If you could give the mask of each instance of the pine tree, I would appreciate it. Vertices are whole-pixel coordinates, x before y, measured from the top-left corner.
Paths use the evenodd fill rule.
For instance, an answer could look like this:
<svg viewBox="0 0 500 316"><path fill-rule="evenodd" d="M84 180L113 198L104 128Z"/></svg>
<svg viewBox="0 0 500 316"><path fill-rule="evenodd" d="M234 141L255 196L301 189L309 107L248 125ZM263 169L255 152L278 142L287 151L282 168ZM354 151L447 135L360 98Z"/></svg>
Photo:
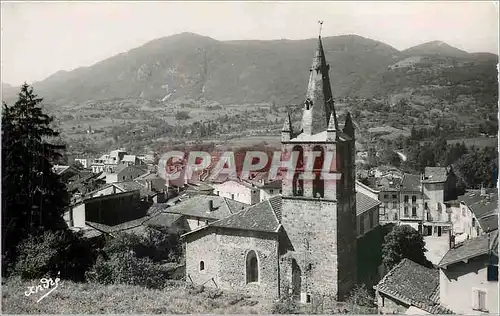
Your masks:
<svg viewBox="0 0 500 316"><path fill-rule="evenodd" d="M21 88L17 102L12 106L3 103L2 120L2 243L4 268L15 260L16 252L16 246L26 237L48 230L58 230L66 227L62 216L68 201L68 194L58 175L52 171L53 163L60 159L64 146L51 144L50 140L60 134L51 128L53 118L43 113L41 106L42 99L37 97L30 86L25 83Z"/></svg>

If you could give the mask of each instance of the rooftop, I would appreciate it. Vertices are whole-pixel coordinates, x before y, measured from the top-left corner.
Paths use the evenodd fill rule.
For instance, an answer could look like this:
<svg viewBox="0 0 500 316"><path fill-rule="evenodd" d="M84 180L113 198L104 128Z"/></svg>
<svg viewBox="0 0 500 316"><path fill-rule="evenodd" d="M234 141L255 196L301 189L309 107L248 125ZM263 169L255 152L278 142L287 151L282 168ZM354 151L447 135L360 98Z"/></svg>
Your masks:
<svg viewBox="0 0 500 316"><path fill-rule="evenodd" d="M249 207L221 220L209 224L209 226L216 227L232 228L236 229L269 232L277 232L280 226L278 215L281 217L281 196L275 196L268 200L259 203Z"/></svg>
<svg viewBox="0 0 500 316"><path fill-rule="evenodd" d="M384 294L397 299L411 306L414 306L427 312L433 314L452 314L452 312L439 304L439 270L425 267L405 258L383 277L383 278L374 288Z"/></svg>
<svg viewBox="0 0 500 316"><path fill-rule="evenodd" d="M408 174L404 174L402 181L401 189L404 191L413 191L411 192L421 191L421 176L419 175Z"/></svg>
<svg viewBox="0 0 500 316"><path fill-rule="evenodd" d="M498 192L495 190L489 189L485 191L486 195L481 195L481 192L478 190L470 190L465 194L457 198L457 200L466 204L474 214L480 225L483 230L487 232L492 231L498 229Z"/></svg>
<svg viewBox="0 0 500 316"><path fill-rule="evenodd" d="M490 250L494 250L498 248L498 231L490 235L486 234L465 241L464 243L449 250L441 260L438 266L444 268L449 265L457 263L466 260L474 258L478 256L488 254Z"/></svg>
<svg viewBox="0 0 500 316"><path fill-rule="evenodd" d="M212 195L195 195L168 208L166 212L170 213L179 214L192 217L196 217L212 219L222 219L235 213L248 206L247 204L228 199L223 197ZM213 210L209 210L209 201L212 201Z"/></svg>
<svg viewBox="0 0 500 316"><path fill-rule="evenodd" d="M381 202L370 197L360 192L356 192L356 216L358 216L377 206L381 204Z"/></svg>
<svg viewBox="0 0 500 316"><path fill-rule="evenodd" d="M424 178L423 182L426 183L433 183L446 182L448 173L448 168L444 167L425 167L424 174Z"/></svg>

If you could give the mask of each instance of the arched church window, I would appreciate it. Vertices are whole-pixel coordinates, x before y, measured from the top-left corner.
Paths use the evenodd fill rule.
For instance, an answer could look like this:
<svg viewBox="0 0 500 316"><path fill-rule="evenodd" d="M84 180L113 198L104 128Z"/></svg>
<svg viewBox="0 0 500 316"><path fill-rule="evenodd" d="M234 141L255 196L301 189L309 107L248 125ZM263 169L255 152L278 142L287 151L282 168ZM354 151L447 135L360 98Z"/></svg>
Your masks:
<svg viewBox="0 0 500 316"><path fill-rule="evenodd" d="M205 269L204 265L204 261L200 261L200 271L203 271Z"/></svg>
<svg viewBox="0 0 500 316"><path fill-rule="evenodd" d="M317 171L321 170L323 168L324 160L324 156L325 156L323 147L321 146L314 146L313 149L315 159L314 164L314 170Z"/></svg>
<svg viewBox="0 0 500 316"><path fill-rule="evenodd" d="M304 154L303 150L301 146L294 146L292 150L293 155L297 155L296 169L302 169L304 166Z"/></svg>
<svg viewBox="0 0 500 316"><path fill-rule="evenodd" d="M296 196L303 196L303 180L301 177L301 173L297 173L294 175L293 182L293 195Z"/></svg>
<svg viewBox="0 0 500 316"><path fill-rule="evenodd" d="M248 252L246 260L246 283L258 282L259 273L258 260L255 251L252 250Z"/></svg>
<svg viewBox="0 0 500 316"><path fill-rule="evenodd" d="M307 98L305 101L305 106L306 110L310 110L311 106L312 108L313 103L311 99Z"/></svg>

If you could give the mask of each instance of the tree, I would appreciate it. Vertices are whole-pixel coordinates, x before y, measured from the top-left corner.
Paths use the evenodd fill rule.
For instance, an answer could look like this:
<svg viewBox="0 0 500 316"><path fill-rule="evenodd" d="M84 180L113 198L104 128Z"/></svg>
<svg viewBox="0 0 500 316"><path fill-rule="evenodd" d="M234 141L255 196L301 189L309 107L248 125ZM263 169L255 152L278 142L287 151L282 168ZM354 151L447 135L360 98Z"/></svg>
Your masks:
<svg viewBox="0 0 500 316"><path fill-rule="evenodd" d="M384 243L382 247L382 260L384 264L388 269L392 269L396 265L404 258L407 258L419 264L429 267L433 265L426 259L425 254L426 250L422 235L418 233L415 229L408 225L401 225L393 228L393 230L386 235Z"/></svg>
<svg viewBox="0 0 500 316"><path fill-rule="evenodd" d="M43 113L40 106L42 99L37 97L30 86L25 83L21 88L19 98L12 107L3 102L2 123L2 250L4 273L7 267L14 262L17 253L16 248L23 239L46 230L58 230L66 227L62 215L68 202L68 195L59 176L52 171L53 164L62 156L60 152L65 147L48 142L60 134L51 128L53 118Z"/></svg>

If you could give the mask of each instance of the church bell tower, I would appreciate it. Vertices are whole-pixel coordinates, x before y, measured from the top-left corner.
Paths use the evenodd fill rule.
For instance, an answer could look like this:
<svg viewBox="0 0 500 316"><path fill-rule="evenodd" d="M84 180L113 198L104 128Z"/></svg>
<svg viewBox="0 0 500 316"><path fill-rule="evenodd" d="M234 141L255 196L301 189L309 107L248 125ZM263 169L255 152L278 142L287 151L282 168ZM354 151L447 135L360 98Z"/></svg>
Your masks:
<svg viewBox="0 0 500 316"><path fill-rule="evenodd" d="M355 136L354 127L349 114L342 129L338 124L329 77L329 66L326 61L320 30L317 47L309 73L309 81L302 109L302 118L299 130L295 131L289 114L285 119L281 135L282 155L288 158L292 152L298 157L292 176L285 176L282 183L282 223L290 244L280 260L282 284L288 284L291 292L305 303L312 301L315 297L332 296L340 300L349 292L356 280L356 240L357 234L356 215L355 168ZM329 178L325 180L325 170Z"/></svg>

